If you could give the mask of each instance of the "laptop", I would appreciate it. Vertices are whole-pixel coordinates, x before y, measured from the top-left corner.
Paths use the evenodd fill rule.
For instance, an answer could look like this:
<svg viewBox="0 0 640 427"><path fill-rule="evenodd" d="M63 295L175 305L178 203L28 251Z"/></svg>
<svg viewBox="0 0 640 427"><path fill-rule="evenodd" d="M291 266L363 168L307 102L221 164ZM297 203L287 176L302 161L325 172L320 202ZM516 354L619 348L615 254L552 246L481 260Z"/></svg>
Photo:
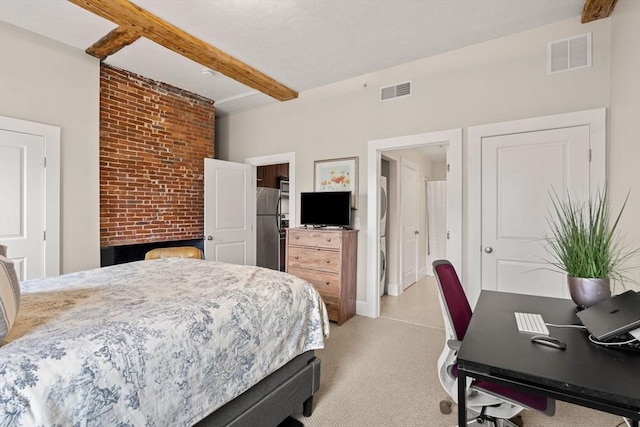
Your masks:
<svg viewBox="0 0 640 427"><path fill-rule="evenodd" d="M593 336L600 341L607 341L617 336L633 330L640 327L640 294L630 290L612 297L577 313L577 315L582 323Z"/></svg>

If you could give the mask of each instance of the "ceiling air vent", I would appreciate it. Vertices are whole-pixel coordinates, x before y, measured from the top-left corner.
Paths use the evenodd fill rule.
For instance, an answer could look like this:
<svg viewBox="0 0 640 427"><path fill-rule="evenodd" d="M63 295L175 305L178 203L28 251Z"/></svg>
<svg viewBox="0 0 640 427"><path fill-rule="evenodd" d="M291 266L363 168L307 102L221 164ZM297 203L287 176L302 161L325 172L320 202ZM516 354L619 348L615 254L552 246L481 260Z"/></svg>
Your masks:
<svg viewBox="0 0 640 427"><path fill-rule="evenodd" d="M548 43L548 74L552 74L587 67L591 67L591 33L587 33L582 35L566 39Z"/></svg>
<svg viewBox="0 0 640 427"><path fill-rule="evenodd" d="M390 86L380 88L380 100L384 101L412 95L411 94L411 81L406 82L400 83Z"/></svg>

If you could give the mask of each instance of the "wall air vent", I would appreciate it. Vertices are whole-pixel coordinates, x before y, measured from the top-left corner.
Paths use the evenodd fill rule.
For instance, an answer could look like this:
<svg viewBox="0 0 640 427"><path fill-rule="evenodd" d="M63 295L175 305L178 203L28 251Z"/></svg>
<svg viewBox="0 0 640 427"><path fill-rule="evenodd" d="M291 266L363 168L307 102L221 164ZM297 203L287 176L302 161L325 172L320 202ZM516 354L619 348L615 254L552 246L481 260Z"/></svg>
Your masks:
<svg viewBox="0 0 640 427"><path fill-rule="evenodd" d="M587 67L591 67L591 47L592 33L587 33L582 35L566 39L556 41L548 43L547 51L548 55L548 74L553 74Z"/></svg>
<svg viewBox="0 0 640 427"><path fill-rule="evenodd" d="M406 82L400 83L390 86L380 88L380 100L385 101L402 97L411 96L411 80Z"/></svg>

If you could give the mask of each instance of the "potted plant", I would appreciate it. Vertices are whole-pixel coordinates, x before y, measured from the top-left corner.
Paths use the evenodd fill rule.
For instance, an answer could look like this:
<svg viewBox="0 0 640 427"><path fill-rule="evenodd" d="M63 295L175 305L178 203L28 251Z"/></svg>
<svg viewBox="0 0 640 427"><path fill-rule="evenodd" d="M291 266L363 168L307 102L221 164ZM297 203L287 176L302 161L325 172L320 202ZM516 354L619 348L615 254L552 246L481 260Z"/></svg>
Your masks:
<svg viewBox="0 0 640 427"><path fill-rule="evenodd" d="M588 307L611 297L610 280L620 281L624 286L623 264L637 251L625 251L618 235L617 227L629 196L627 196L620 210L612 217L609 211L607 191L599 191L585 202L580 202L569 196L562 200L554 190L551 194L554 215L548 219L552 234L546 240L548 250L552 257L551 264L567 274L569 291L572 299L579 307Z"/></svg>

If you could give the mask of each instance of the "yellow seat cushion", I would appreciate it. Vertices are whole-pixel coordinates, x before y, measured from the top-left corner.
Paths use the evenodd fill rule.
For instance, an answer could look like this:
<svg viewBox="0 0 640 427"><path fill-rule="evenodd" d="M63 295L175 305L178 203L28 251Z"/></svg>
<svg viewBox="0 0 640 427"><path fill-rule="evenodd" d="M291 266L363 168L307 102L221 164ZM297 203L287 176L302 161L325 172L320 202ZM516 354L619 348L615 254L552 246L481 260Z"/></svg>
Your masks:
<svg viewBox="0 0 640 427"><path fill-rule="evenodd" d="M190 246L186 246L182 247L174 247L158 248L148 251L145 255L145 260L164 258L178 257L183 258L191 258L202 259L202 251L196 247Z"/></svg>

